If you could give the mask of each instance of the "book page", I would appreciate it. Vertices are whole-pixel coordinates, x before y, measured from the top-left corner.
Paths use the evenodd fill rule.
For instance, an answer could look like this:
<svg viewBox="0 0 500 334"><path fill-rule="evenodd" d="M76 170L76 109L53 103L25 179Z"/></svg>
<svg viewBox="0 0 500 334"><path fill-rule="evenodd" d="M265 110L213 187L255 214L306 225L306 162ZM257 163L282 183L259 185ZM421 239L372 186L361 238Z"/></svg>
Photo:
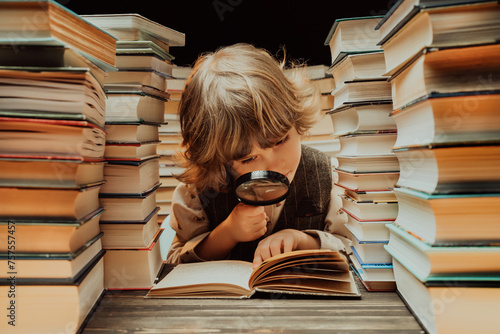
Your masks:
<svg viewBox="0 0 500 334"><path fill-rule="evenodd" d="M251 279L252 285L257 291L268 292L297 293L316 295L345 296L360 296L356 286L351 272L346 261L338 252L326 250L309 250L307 251L299 251L282 254L267 260L253 273Z"/></svg>
<svg viewBox="0 0 500 334"><path fill-rule="evenodd" d="M228 261L213 261L193 263L179 264L162 280L158 284L151 289L153 290L184 286L189 286L213 284L227 284L239 286L249 291L248 282L250 276L253 271L252 267L252 263L243 261Z"/></svg>
<svg viewBox="0 0 500 334"><path fill-rule="evenodd" d="M267 275L272 272L286 267L290 267L302 265L308 266L312 268L317 268L322 262L339 262L335 264L335 269L347 270L348 266L345 261L339 253L324 249L320 250L305 250L283 253L266 260L255 270L251 277L251 281L254 282L262 275ZM329 263L328 268L332 269L331 263Z"/></svg>
<svg viewBox="0 0 500 334"><path fill-rule="evenodd" d="M344 296L359 297L360 293L356 285L352 272L348 271L341 274L338 278L332 277L325 277L325 275L290 276L284 276L278 277L278 280L273 279L272 277L256 285L255 290L262 292L269 292L274 293L278 292L285 293L330 296Z"/></svg>

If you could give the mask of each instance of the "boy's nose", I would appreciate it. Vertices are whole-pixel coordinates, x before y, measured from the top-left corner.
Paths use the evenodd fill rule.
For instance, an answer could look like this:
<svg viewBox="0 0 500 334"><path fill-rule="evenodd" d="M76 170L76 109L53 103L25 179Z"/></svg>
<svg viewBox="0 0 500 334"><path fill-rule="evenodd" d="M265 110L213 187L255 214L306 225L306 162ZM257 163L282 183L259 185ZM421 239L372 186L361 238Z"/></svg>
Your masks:
<svg viewBox="0 0 500 334"><path fill-rule="evenodd" d="M284 173L285 160L278 156L274 154L271 154L267 157L265 165L265 170L275 171L277 172Z"/></svg>

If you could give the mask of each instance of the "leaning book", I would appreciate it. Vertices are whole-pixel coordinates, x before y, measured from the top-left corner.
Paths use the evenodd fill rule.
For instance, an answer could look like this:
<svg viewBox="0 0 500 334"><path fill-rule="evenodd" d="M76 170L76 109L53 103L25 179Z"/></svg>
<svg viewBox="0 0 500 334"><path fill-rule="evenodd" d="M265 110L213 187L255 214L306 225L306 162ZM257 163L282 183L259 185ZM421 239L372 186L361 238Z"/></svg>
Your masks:
<svg viewBox="0 0 500 334"><path fill-rule="evenodd" d="M251 262L229 260L179 264L163 279L150 289L145 298L249 298L257 292L299 294L344 297L361 297L346 259L339 252L326 250L306 250L285 253L272 257L264 262L253 271Z"/></svg>
<svg viewBox="0 0 500 334"><path fill-rule="evenodd" d="M500 306L500 287L498 277L489 281L459 281L452 279L430 282L421 282L401 263L394 259L394 273L399 295L429 334L448 333L458 334L481 333L498 333L500 322L498 315L498 310Z"/></svg>

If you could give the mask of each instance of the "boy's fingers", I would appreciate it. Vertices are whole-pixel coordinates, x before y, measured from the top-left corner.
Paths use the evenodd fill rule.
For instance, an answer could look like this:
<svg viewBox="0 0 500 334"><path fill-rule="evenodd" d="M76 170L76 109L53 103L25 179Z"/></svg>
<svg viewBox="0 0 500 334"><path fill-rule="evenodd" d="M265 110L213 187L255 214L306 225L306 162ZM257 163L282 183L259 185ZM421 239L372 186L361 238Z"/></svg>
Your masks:
<svg viewBox="0 0 500 334"><path fill-rule="evenodd" d="M257 238L258 238L264 235L267 231L267 227L265 224L265 226L260 229L260 230L256 232L257 236Z"/></svg>
<svg viewBox="0 0 500 334"><path fill-rule="evenodd" d="M253 262L253 269L254 269L259 266L262 262L262 257L261 259L260 255L255 255Z"/></svg>
<svg viewBox="0 0 500 334"><path fill-rule="evenodd" d="M282 249L283 241L281 238L275 238L271 243L269 247L270 249L271 256L275 256L280 254L282 253Z"/></svg>
<svg viewBox="0 0 500 334"><path fill-rule="evenodd" d="M262 214L265 214L263 206L254 206L248 205L241 203L237 204L240 205L242 210L249 216L251 217L258 216Z"/></svg>
<svg viewBox="0 0 500 334"><path fill-rule="evenodd" d="M283 242L283 253L291 252L293 249L293 240L289 239L284 239Z"/></svg>
<svg viewBox="0 0 500 334"><path fill-rule="evenodd" d="M271 255L268 243L266 243L265 246L259 245L257 248L258 255L259 255L261 260L264 261L267 259L271 257Z"/></svg>

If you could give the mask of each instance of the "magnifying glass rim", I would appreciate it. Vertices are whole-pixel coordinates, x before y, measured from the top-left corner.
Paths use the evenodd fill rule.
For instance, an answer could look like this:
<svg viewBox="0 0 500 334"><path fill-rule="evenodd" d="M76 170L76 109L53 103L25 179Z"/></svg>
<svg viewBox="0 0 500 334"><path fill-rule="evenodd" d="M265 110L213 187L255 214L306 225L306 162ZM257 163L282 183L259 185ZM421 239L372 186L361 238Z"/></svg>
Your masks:
<svg viewBox="0 0 500 334"><path fill-rule="evenodd" d="M286 198L290 190L290 184L288 178L284 175L278 172L266 170L259 171L254 171L241 175L236 181L235 191L236 195L241 202L245 204L256 206L264 206L278 203ZM269 179L281 182L287 186L287 190L285 194L274 199L270 200L255 201L242 198L237 195L236 191L240 185L246 182L251 181L260 180L264 180Z"/></svg>

